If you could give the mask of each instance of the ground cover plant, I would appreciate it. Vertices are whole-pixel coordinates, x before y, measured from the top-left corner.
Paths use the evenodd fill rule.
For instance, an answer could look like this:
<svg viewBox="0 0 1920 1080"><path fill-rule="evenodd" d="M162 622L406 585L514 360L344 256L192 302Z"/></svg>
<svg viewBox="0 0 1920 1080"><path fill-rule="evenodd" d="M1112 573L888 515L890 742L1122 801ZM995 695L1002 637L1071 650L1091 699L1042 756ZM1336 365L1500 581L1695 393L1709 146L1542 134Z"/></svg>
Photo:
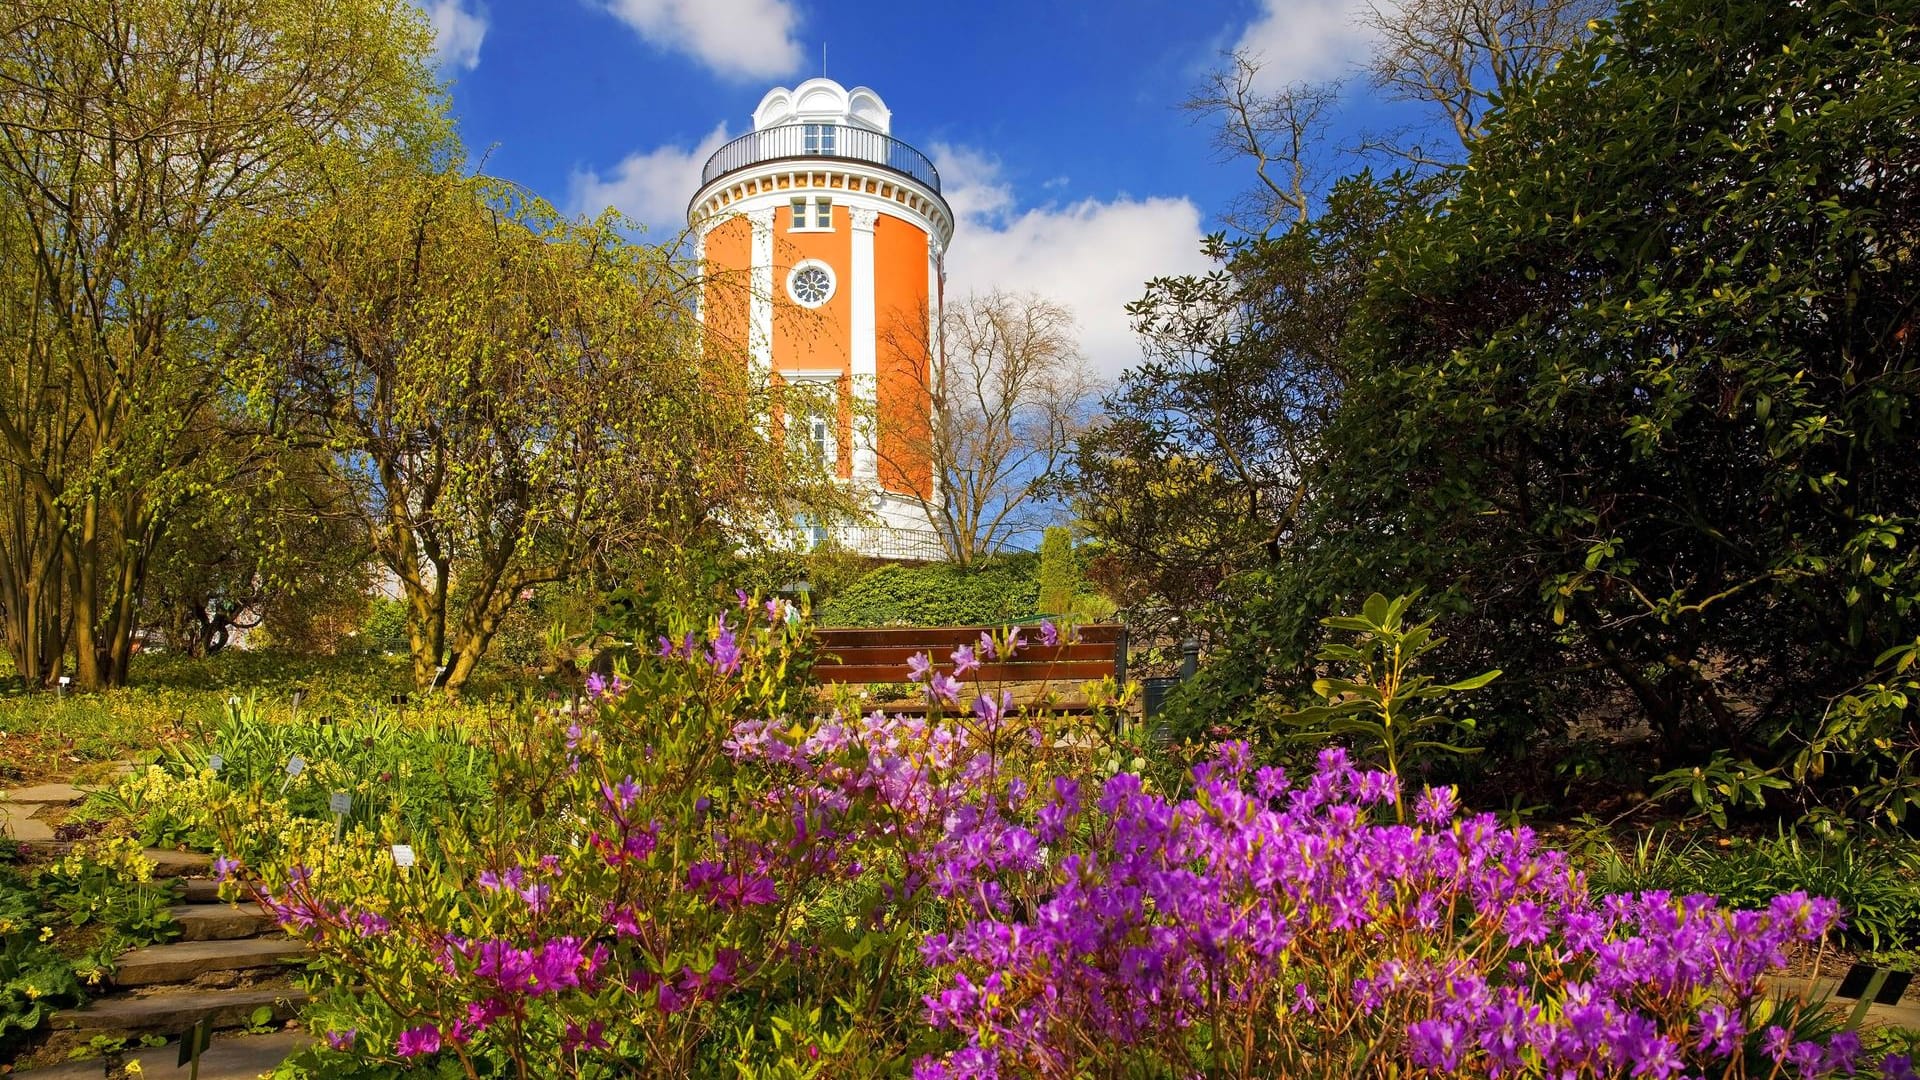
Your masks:
<svg viewBox="0 0 1920 1080"><path fill-rule="evenodd" d="M301 1067L326 1076L380 1075L396 1068L459 1075L862 1076L1818 1076L1911 1070L1811 1006L1771 996L1762 979L1846 924L1835 902L1793 890L1743 906L1662 891L1604 897L1530 830L1462 811L1451 788L1420 789L1331 747L1290 774L1232 742L1185 776L1158 780L1104 722L1015 715L997 691L967 678L979 661L1022 645L1021 631L988 636L948 658L958 679L917 658L908 673L933 708L926 716L817 714L804 679L804 624L785 604L741 598L702 626L683 622L618 677L595 677L588 696L487 721L486 792L430 836L391 811L347 824L287 809L274 783L200 773L220 838L221 868L315 947L318 996L308 1016L323 1040Z"/></svg>

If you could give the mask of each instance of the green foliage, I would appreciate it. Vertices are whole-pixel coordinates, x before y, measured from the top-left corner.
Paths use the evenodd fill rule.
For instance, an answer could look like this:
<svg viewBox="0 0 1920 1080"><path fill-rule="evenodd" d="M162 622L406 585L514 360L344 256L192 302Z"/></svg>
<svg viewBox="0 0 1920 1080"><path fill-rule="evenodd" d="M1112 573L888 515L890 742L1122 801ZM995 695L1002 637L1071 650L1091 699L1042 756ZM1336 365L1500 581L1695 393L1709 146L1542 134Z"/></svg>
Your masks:
<svg viewBox="0 0 1920 1080"><path fill-rule="evenodd" d="M1645 833L1626 844L1606 835L1589 844L1581 856L1591 889L1599 895L1664 890L1679 895L1704 892L1737 906L1751 906L1779 893L1796 890L1837 900L1847 913L1846 942L1881 955L1920 948L1920 843L1899 839L1809 838L1788 830L1760 839L1703 839L1689 832L1670 829Z"/></svg>
<svg viewBox="0 0 1920 1080"><path fill-rule="evenodd" d="M106 951L117 952L120 948L159 943L176 937L179 931L167 909L177 902L181 891L178 881L155 882L140 852L142 843L109 839L83 842L79 848L42 870L35 884L55 913L70 927L99 926L114 936Z"/></svg>
<svg viewBox="0 0 1920 1080"><path fill-rule="evenodd" d="M1791 786L1770 771L1758 768L1748 762L1731 760L1724 754L1716 754L1704 765L1678 768L1652 778L1659 786L1655 793L1656 799L1685 794L1697 812L1706 816L1723 829L1728 826L1728 811L1746 807L1760 810L1765 804L1767 790L1785 790Z"/></svg>
<svg viewBox="0 0 1920 1080"><path fill-rule="evenodd" d="M81 992L79 983L69 962L45 942L40 901L19 873L9 867L0 866L0 1052L11 1051L23 1035L36 1029L53 1010L79 1003Z"/></svg>
<svg viewBox="0 0 1920 1080"><path fill-rule="evenodd" d="M817 609L816 616L822 626L944 625L996 625L1031 619L1040 614L1036 556L1016 553L965 570L945 563L914 566L891 564L867 573Z"/></svg>
<svg viewBox="0 0 1920 1080"><path fill-rule="evenodd" d="M316 723L316 717L275 715L251 698L231 705L208 739L175 743L161 749L158 763L92 795L81 813L122 823L145 845L184 845L207 851L215 846L213 810L223 797L270 794L288 816L333 824L332 797L340 793L351 800L339 827L388 821L405 836L431 837L487 790L491 744L485 737L485 708L438 702L398 707L368 705Z"/></svg>
<svg viewBox="0 0 1920 1080"><path fill-rule="evenodd" d="M1920 157L1920 33L1906 3L1827 1L1785 7L1674 0L1626 4L1551 72L1505 88L1452 191L1430 207L1404 202L1369 254L1365 299L1340 337L1341 396L1306 475L1310 497L1275 545L1276 566L1241 578L1232 595L1243 602L1216 700L1294 690L1323 611L1343 609L1374 589L1427 591L1451 643L1435 660L1453 670L1505 669L1482 734L1511 761L1536 752L1571 716L1604 715L1651 728L1664 769L1705 760L1715 751L1805 780L1801 796L1888 817L1907 805L1918 711L1903 690L1868 690L1861 708L1829 708L1859 686L1889 687L1887 654L1920 631L1920 353L1908 299L1920 291L1920 176L1890 164Z"/></svg>
<svg viewBox="0 0 1920 1080"><path fill-rule="evenodd" d="M64 669L88 690L125 683L149 572L161 588L202 593L161 545L168 532L218 519L277 466L270 430L299 423L243 390L255 364L280 352L262 340L262 293L248 281L269 219L306 214L333 187L315 163L330 153L359 154L441 128L442 99L430 74L431 31L407 5L266 0L234 7L159 0L34 0L9 8L9 31L0 42L0 384L0 444L11 467L0 478L0 563L0 632L28 684L44 687ZM199 90L190 120L174 106L183 70L247 71L247 77L208 80Z"/></svg>
<svg viewBox="0 0 1920 1080"><path fill-rule="evenodd" d="M1433 618L1410 626L1406 618L1414 596L1387 597L1377 593L1368 597L1359 615L1330 617L1322 621L1327 628L1355 635L1352 643L1329 643L1320 650L1319 659L1349 674L1314 680L1313 689L1326 703L1281 713L1276 719L1294 730L1294 739L1318 746L1333 740L1356 744L1363 754L1379 753L1384 769L1405 785L1405 771L1439 755L1462 756L1479 751L1452 741L1473 731L1473 719L1435 711L1450 694L1481 689L1501 674L1497 669L1454 683L1441 684L1413 669L1441 643L1432 632ZM1404 821L1404 808L1396 796L1396 810Z"/></svg>
<svg viewBox="0 0 1920 1080"><path fill-rule="evenodd" d="M1233 617L1235 576L1264 567L1274 546L1292 533L1303 507L1317 440L1339 402L1344 379L1343 338L1388 228L1404 213L1418 210L1444 188L1443 177L1419 181L1361 173L1332 185L1319 216L1275 236L1209 237L1204 251L1219 267L1209 274L1156 279L1129 309L1142 335L1147 360L1126 372L1102 404L1106 419L1077 442L1073 482L1081 518L1103 547L1101 577L1108 593L1137 609L1160 605L1216 625Z"/></svg>
<svg viewBox="0 0 1920 1080"><path fill-rule="evenodd" d="M1059 617L1071 613L1075 596L1082 591L1078 565L1074 555L1071 531L1064 527L1049 527L1044 532L1039 558L1037 603L1041 614Z"/></svg>
<svg viewBox="0 0 1920 1080"><path fill-rule="evenodd" d="M408 649L406 605L400 600L377 596L369 605L367 616L360 630L358 643L366 650L383 655L405 655Z"/></svg>

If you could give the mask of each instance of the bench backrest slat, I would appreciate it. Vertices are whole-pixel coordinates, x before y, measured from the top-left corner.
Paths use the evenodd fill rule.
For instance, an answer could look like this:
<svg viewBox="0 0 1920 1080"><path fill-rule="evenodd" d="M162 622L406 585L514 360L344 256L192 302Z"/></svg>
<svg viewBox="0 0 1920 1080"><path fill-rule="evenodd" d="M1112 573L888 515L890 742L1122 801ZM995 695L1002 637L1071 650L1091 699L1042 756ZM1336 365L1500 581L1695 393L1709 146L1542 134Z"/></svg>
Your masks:
<svg viewBox="0 0 1920 1080"><path fill-rule="evenodd" d="M961 645L977 645L987 627L955 627L816 630L817 658L814 669L815 678L828 683L894 683L907 681L907 661L916 654L928 653L937 671L952 673L951 653ZM1013 657L983 662L973 677L992 682L1049 681L1087 681L1117 674L1116 658L1122 629L1118 624L1093 624L1075 628L1071 642L1052 646L1039 645L1038 630L1026 627L1023 646Z"/></svg>

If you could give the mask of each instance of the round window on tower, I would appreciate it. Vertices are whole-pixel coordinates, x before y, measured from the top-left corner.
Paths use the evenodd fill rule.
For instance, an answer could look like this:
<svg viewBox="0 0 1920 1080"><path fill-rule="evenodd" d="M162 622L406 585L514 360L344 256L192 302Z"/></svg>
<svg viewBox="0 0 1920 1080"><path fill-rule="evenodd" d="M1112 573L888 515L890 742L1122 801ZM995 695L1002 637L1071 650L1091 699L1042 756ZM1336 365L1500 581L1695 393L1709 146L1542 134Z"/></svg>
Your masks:
<svg viewBox="0 0 1920 1080"><path fill-rule="evenodd" d="M832 271L825 263L814 260L807 260L794 267L787 280L787 286L790 297L797 303L808 308L817 308L826 302L833 294L835 281Z"/></svg>

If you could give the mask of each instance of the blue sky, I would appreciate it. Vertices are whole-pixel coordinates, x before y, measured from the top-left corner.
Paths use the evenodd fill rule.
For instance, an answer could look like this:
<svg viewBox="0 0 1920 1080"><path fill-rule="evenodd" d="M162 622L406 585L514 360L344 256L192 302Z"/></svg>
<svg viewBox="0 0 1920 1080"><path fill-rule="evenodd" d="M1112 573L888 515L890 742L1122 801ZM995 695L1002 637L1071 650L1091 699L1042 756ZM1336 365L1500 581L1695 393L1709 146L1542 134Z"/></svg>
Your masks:
<svg viewBox="0 0 1920 1080"><path fill-rule="evenodd" d="M416 0L432 18L464 141L488 172L524 183L567 210L591 213L612 205L648 224L653 237L677 232L701 164L715 146L750 129L749 114L767 89L819 74L824 42L826 75L877 91L893 112L893 133L933 156L959 223L949 261L949 289L959 293L996 287L1042 293L1074 309L1083 347L1096 371L1109 378L1138 357L1121 308L1150 276L1206 269L1196 247L1232 197L1252 180L1245 164L1217 162L1208 147L1208 132L1175 107L1225 50L1244 45L1263 55L1271 83L1349 74L1366 45L1347 0L1113 0L1107 4L990 1L940 6L819 0ZM1357 90L1348 125L1369 107Z"/></svg>

